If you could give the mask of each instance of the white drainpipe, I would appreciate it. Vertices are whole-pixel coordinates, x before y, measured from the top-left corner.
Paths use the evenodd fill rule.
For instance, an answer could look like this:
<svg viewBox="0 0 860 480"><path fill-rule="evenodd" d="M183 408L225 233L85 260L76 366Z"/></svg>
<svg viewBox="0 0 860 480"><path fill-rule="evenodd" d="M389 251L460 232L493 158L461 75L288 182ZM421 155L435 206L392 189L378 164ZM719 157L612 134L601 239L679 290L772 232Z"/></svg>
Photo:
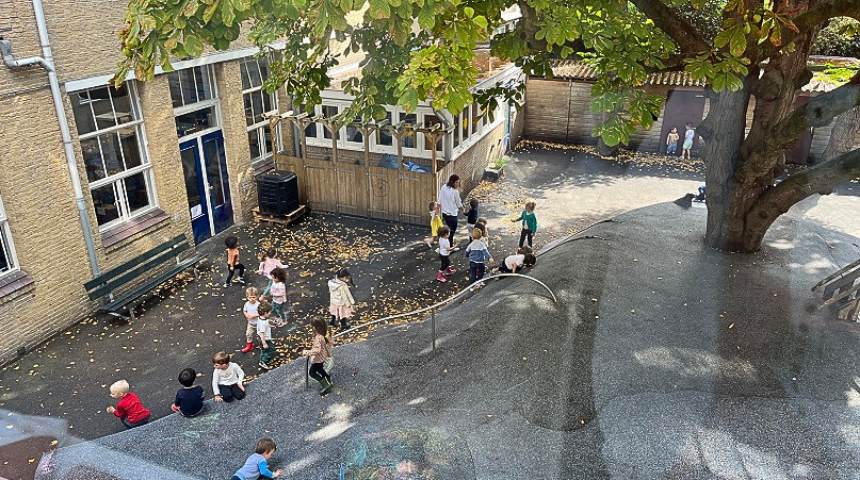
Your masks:
<svg viewBox="0 0 860 480"><path fill-rule="evenodd" d="M43 57L34 57L16 61L12 56L10 43L6 40L0 41L0 53L2 53L4 62L8 67L13 68L37 64L43 67L47 72L54 105L58 119L68 167L73 188L93 276L98 276L100 272L92 234L92 228L86 211L85 204L76 157L70 133L68 121L63 103L59 84L55 70L49 41L44 12L41 0L33 0L33 6Z"/></svg>

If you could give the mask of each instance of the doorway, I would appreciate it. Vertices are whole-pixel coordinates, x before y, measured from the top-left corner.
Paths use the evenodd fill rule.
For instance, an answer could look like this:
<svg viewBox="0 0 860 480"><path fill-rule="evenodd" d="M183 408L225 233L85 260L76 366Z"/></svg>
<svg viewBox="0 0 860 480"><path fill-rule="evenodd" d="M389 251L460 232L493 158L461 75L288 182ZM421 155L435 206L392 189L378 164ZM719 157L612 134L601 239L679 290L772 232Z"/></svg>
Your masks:
<svg viewBox="0 0 860 480"><path fill-rule="evenodd" d="M194 239L197 244L226 229L233 223L233 214L229 186L229 180L222 132L218 130L180 143L180 151L191 217Z"/></svg>
<svg viewBox="0 0 860 480"><path fill-rule="evenodd" d="M692 122L694 129L701 121L704 113L705 99L703 92L686 90L669 90L664 110L662 129L659 146L659 153L667 153L667 137L672 127L678 128L679 139L677 143L676 155L681 157L685 131L685 123ZM698 135L694 135L692 152L696 152L699 146Z"/></svg>

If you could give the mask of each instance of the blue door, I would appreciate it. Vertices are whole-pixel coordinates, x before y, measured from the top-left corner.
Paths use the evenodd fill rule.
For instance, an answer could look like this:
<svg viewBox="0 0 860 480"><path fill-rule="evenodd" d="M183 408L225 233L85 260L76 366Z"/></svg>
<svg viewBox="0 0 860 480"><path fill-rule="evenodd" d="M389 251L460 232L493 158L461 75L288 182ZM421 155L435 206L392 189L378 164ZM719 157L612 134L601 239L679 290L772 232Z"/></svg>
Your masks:
<svg viewBox="0 0 860 480"><path fill-rule="evenodd" d="M195 242L198 243L228 228L233 223L233 215L222 132L218 131L179 144Z"/></svg>

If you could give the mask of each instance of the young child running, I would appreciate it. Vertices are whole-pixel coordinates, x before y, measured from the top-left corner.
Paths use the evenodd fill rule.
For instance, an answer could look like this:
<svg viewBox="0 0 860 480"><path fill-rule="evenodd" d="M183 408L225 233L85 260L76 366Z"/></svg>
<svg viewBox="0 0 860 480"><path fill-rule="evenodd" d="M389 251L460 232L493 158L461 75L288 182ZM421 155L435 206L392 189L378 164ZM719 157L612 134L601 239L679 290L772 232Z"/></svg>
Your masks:
<svg viewBox="0 0 860 480"><path fill-rule="evenodd" d="M314 333L312 348L309 350L304 350L301 355L310 357L310 363L309 376L320 383L319 393L322 395L328 394L333 386L330 375L326 371L324 367L325 361L331 357L331 343L328 337L328 329L325 321L320 318L314 318L311 323Z"/></svg>
<svg viewBox="0 0 860 480"><path fill-rule="evenodd" d="M477 223L479 219L478 215L479 215L478 209L479 205L479 201L475 198L471 199L469 204L470 208L467 213L467 227L470 232L475 228L475 224Z"/></svg>
<svg viewBox="0 0 860 480"><path fill-rule="evenodd" d="M127 428L133 428L148 423L150 416L150 411L144 407L137 395L129 391L130 387L126 380L120 380L110 385L110 396L118 401L116 407L110 406L106 409L107 413L112 414L121 420L122 424Z"/></svg>
<svg viewBox="0 0 860 480"><path fill-rule="evenodd" d="M271 330L271 326L269 322L269 316L272 311L272 307L266 302L262 302L258 308L259 316L257 320L257 332L261 341L261 347L259 367L267 371L273 368L270 364L274 358L276 352L275 345L272 339Z"/></svg>
<svg viewBox="0 0 860 480"><path fill-rule="evenodd" d="M470 285L483 278L485 271L485 264L488 260L492 264L494 261L487 248L482 236L482 232L479 228L475 228L472 232L472 241L466 248L467 254L470 261Z"/></svg>
<svg viewBox="0 0 860 480"><path fill-rule="evenodd" d="M286 281L287 277L287 273L285 269L279 267L272 270L271 274L274 280L270 290L271 300L272 315L275 327L282 327L286 325L287 321L286 311L287 293ZM296 328L294 324L288 331L292 331Z"/></svg>
<svg viewBox="0 0 860 480"><path fill-rule="evenodd" d="M438 230L443 224L442 217L440 211L440 207L438 203L434 201L429 202L430 219L431 237L425 240L428 246L432 248L433 245L437 243L438 234Z"/></svg>
<svg viewBox="0 0 860 480"><path fill-rule="evenodd" d="M273 247L266 250L266 252L262 255L260 264L256 273L263 276L268 279L268 283L262 295L262 299L265 300L271 289L273 283L273 279L271 272L276 268L286 269L286 266L278 259L277 250Z"/></svg>
<svg viewBox="0 0 860 480"><path fill-rule="evenodd" d="M231 236L225 239L225 245L227 249L228 270L228 274L223 285L225 288L230 286L235 272L238 270L238 275L236 278L236 283L245 283L243 277L245 266L239 262L239 237Z"/></svg>
<svg viewBox="0 0 860 480"><path fill-rule="evenodd" d="M339 323L341 329L349 329L351 326L348 320L353 314L355 301L349 289L349 284L351 281L351 275L347 269L341 268L336 274L336 276L328 282L328 286L330 295L330 303L329 312L331 317L330 324L333 327L337 327Z"/></svg>
<svg viewBox="0 0 860 480"><path fill-rule="evenodd" d="M450 233L450 227L444 226L439 228L439 248L438 248L440 263L440 267L437 276L437 281L444 283L448 280L443 277L446 275L450 275L456 272L456 270L451 268L450 253L457 248L451 246L449 237Z"/></svg>
<svg viewBox="0 0 860 480"><path fill-rule="evenodd" d="M214 366L214 370L212 378L212 385L216 402L224 401L229 403L234 400L240 400L244 398L246 394L243 380L245 376L244 372L238 364L231 362L231 356L223 351L221 351L212 356L212 362Z"/></svg>
<svg viewBox="0 0 860 480"><path fill-rule="evenodd" d="M534 266L536 262L536 258L534 254L530 253L523 254L517 254L506 257L504 261L498 268L494 269L494 273L500 272L501 273L515 273L521 269Z"/></svg>
<svg viewBox="0 0 860 480"><path fill-rule="evenodd" d="M170 406L174 412L178 412L185 417L193 417L199 415L204 410L204 388L198 385L195 385L197 374L195 370L191 368L185 368L179 373L178 380L182 387L176 394L174 404Z"/></svg>
<svg viewBox="0 0 860 480"><path fill-rule="evenodd" d="M254 287L248 287L246 290L246 301L243 307L243 313L246 320L246 329L245 333L246 345L241 351L243 353L247 353L253 350L254 346L254 339L256 335L257 327L257 320L259 316L258 310L260 303L258 300L258 290Z"/></svg>
<svg viewBox="0 0 860 480"><path fill-rule="evenodd" d="M667 146L666 153L673 156L677 154L677 143L680 137L677 128L673 126L670 132L667 136L666 142Z"/></svg>
<svg viewBox="0 0 860 480"><path fill-rule="evenodd" d="M522 228L519 243L519 247L523 246L527 238L528 242L528 246L533 248L533 237L536 233L537 229L537 221L535 213L536 204L534 201L530 201L525 204L525 209L518 218L512 220L513 222L522 221Z"/></svg>
<svg viewBox="0 0 860 480"><path fill-rule="evenodd" d="M249 456L242 468L233 475L230 480L246 480L269 479L278 478L281 474L281 470L275 470L274 472L269 469L268 462L277 449L275 442L269 438L263 438L258 441L255 450L255 454Z"/></svg>

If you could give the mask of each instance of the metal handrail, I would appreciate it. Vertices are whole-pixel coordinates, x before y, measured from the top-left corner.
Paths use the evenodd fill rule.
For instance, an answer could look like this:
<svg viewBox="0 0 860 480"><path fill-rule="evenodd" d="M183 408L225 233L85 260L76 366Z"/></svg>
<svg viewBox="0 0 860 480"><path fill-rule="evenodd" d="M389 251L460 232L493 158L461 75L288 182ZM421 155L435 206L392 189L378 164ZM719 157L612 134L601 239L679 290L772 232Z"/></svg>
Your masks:
<svg viewBox="0 0 860 480"><path fill-rule="evenodd" d="M387 321L407 316L417 315L431 310L432 348L434 355L436 350L436 324L435 326L436 309L459 298L467 293L471 291L475 291L476 286L484 283L490 280L505 277L518 277L528 279L540 285L549 292L554 303L557 303L557 298L549 287L541 281L529 276L516 273L501 273L489 276L478 280L447 299L438 302L430 306L409 312L388 316L359 325L353 327L333 335L332 338L336 338L367 327ZM305 378L306 391L309 387L309 363L310 357L306 357Z"/></svg>
<svg viewBox="0 0 860 480"><path fill-rule="evenodd" d="M537 283L547 290L550 294L554 303L557 303L557 299L554 294L548 286L542 282L532 277L516 273L501 273L485 277L468 286L453 296L430 306L409 312L389 316L356 326L333 335L333 339L369 326L398 318L420 314L440 307L457 299L470 291L474 291L477 284L482 284L489 280L504 277L518 277L525 278Z"/></svg>

